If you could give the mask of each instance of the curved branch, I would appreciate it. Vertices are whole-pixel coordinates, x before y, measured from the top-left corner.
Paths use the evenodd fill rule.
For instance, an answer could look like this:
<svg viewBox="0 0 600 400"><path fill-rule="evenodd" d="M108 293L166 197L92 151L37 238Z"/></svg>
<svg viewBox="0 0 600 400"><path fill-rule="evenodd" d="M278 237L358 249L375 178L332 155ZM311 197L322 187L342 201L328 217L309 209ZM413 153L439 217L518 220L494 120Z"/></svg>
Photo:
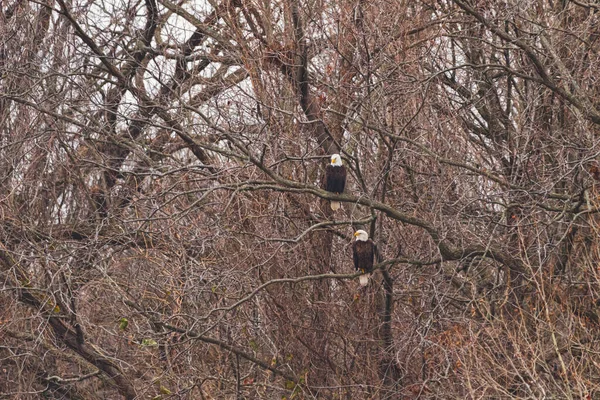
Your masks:
<svg viewBox="0 0 600 400"><path fill-rule="evenodd" d="M511 43L523 50L534 66L542 81L542 84L568 101L580 111L585 118L596 124L600 124L600 113L587 98L578 96L559 86L548 73L544 64L537 55L537 51L523 40L512 36L508 33L489 22L485 17L472 7L462 0L453 0L456 4L468 14L472 16L491 31L491 32L507 42ZM541 40L546 48L550 51L552 59L560 66L562 62L554 52L548 47L548 41ZM576 82L572 79L568 79L569 83Z"/></svg>
<svg viewBox="0 0 600 400"><path fill-rule="evenodd" d="M314 230L325 227L341 225L360 224L365 224L369 223L375 219L372 217L359 220L345 221L327 221L321 222L311 226L304 231L299 235L292 239L270 238L263 238L263 240L270 242L297 243L300 242L301 239L309 233Z"/></svg>
<svg viewBox="0 0 600 400"><path fill-rule="evenodd" d="M196 339L208 343L216 345L237 355L259 366L264 369L272 372L277 375L279 375L290 381L296 383L300 382L301 379L291 374L276 368L269 363L263 361L245 352L241 349L218 339L202 335L199 334L193 331L187 331L168 324L158 322L158 325L174 332L182 333L192 339Z"/></svg>
<svg viewBox="0 0 600 400"><path fill-rule="evenodd" d="M502 251L489 246L479 246L475 245L463 248L456 248L452 246L443 239L435 227L426 221L402 212L388 205L364 196L356 196L345 194L336 194L320 189L316 187L302 184L282 178L269 171L269 173L273 174L278 184L271 184L253 185L239 188L240 191L269 190L297 193L311 194L324 199L363 205L382 212L391 218L404 223L422 228L427 232L438 248L440 252L442 260L449 261L456 261L468 256L477 256L489 258L498 261L514 270L522 271L522 267L521 262L508 254Z"/></svg>
<svg viewBox="0 0 600 400"><path fill-rule="evenodd" d="M274 284L285 283L298 283L306 281L316 281L328 279L335 279L339 280L348 279L353 279L361 275L361 272L350 274L327 274L309 275L297 278L286 278L274 279L264 283L243 298L231 305L226 307L219 307L213 309L203 317L197 318L200 320L206 320L213 314L219 311L230 311L238 307L242 304L250 300L265 288Z"/></svg>
<svg viewBox="0 0 600 400"><path fill-rule="evenodd" d="M532 192L524 187L511 183L481 167L470 165L466 163L449 159L441 156L428 148L424 145L420 144L413 140L403 136L392 133L386 130L374 125L367 124L363 121L358 119L352 119L352 121L360 124L366 129L372 130L390 138L391 139L401 141L410 144L431 157L436 161L440 163L464 169L475 174L486 178L504 187L514 190ZM552 192L544 193L548 198L565 201L574 201L579 199L579 195L575 196ZM333 112L331 109L327 111Z"/></svg>
<svg viewBox="0 0 600 400"><path fill-rule="evenodd" d="M6 277L15 275L13 285L19 288L18 293L19 300L45 316L54 333L56 339L83 358L88 362L96 367L113 382L119 392L126 400L132 400L136 398L137 394L135 388L129 379L126 378L119 366L99 352L94 345L80 341L77 332L66 324L62 319L56 317L52 310L48 310L44 305L44 300L32 290L25 286L29 280L25 271L19 263L13 259L8 250L0 247L0 266L3 266L2 272L12 271L10 273L4 274Z"/></svg>

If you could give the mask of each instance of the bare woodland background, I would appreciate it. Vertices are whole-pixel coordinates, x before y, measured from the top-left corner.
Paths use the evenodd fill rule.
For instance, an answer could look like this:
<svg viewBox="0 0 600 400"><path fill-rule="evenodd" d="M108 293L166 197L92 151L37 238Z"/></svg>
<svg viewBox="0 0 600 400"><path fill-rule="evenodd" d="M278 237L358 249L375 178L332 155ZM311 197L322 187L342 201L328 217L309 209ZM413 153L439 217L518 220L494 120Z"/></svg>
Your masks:
<svg viewBox="0 0 600 400"><path fill-rule="evenodd" d="M187 0L9 0L0 4L0 396L9 398L96 399L229 399L600 398L599 242L598 237L600 125L600 5L593 0L503 1ZM350 245L354 229L367 229L378 244L382 259L369 287L360 291L353 269ZM346 194L337 196L319 189L325 166L332 152L341 152L349 171ZM343 209L332 216L327 199L344 200Z"/></svg>

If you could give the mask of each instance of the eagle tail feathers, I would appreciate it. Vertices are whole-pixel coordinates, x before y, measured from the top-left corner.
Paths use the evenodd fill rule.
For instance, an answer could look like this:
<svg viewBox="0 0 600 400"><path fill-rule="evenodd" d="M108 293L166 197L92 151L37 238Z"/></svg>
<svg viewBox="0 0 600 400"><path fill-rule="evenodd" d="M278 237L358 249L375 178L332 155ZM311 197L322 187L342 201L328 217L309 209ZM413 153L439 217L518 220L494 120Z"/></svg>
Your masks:
<svg viewBox="0 0 600 400"><path fill-rule="evenodd" d="M341 206L341 203L337 201L331 201L330 204L330 206L333 211L337 211Z"/></svg>
<svg viewBox="0 0 600 400"><path fill-rule="evenodd" d="M368 273L359 276L359 282L361 286L366 286L368 285L369 279L371 275L372 274Z"/></svg>

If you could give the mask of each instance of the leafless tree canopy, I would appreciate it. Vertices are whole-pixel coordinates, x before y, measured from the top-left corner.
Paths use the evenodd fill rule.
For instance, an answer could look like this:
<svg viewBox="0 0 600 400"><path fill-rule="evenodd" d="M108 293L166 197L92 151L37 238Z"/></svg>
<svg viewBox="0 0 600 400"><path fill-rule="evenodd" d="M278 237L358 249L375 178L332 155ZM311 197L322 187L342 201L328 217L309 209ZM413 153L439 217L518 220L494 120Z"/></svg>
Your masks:
<svg viewBox="0 0 600 400"><path fill-rule="evenodd" d="M594 1L548 1L180 0L8 0L0 5L0 397L26 399L377 399L540 398L591 399L600 397L600 248L599 244L600 177L600 6ZM365 229L379 246L378 266L368 287L361 289L352 265L351 240L356 229ZM341 153L349 174L344 195L322 190L323 171L332 153ZM330 199L342 201L342 209L334 213L328 208Z"/></svg>

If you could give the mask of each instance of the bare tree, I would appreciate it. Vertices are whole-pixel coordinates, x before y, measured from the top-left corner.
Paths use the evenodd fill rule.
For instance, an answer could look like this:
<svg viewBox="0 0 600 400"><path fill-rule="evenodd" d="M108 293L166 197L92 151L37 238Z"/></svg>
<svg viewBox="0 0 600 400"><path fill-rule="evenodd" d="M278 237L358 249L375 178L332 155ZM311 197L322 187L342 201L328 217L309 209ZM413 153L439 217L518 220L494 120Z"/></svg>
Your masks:
<svg viewBox="0 0 600 400"><path fill-rule="evenodd" d="M211 0L207 2L15 1L2 4L0 30L0 275L2 279L0 325L0 397L29 398L384 398L595 398L600 392L598 328L598 154L598 6L582 2L416 2ZM366 289L359 289L349 246L355 229L366 229L380 249L376 273ZM349 173L346 192L338 195L322 190L323 169L332 153L341 153ZM333 214L328 201L343 201L343 208Z"/></svg>

